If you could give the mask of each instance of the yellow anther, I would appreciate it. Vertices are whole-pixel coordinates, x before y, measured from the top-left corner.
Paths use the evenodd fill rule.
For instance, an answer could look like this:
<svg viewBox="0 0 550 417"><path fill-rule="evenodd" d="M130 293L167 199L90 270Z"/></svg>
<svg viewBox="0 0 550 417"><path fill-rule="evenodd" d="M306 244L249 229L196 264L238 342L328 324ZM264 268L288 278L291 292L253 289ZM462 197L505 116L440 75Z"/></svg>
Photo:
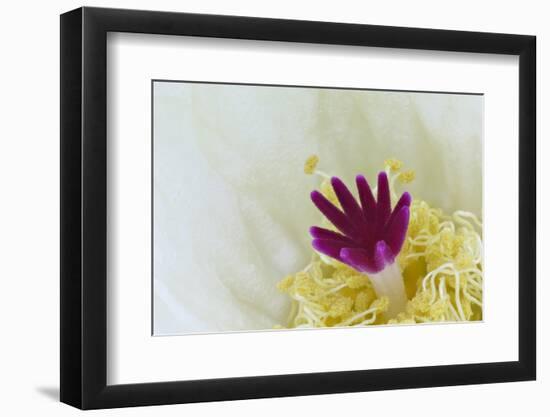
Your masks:
<svg viewBox="0 0 550 417"><path fill-rule="evenodd" d="M353 303L352 299L347 297L339 296L340 297L335 297L331 304L330 309L328 313L330 317L340 317L350 312L352 307Z"/></svg>
<svg viewBox="0 0 550 417"><path fill-rule="evenodd" d="M308 274L303 272L299 272L295 277L294 284L296 292L302 296L306 296L314 294L316 287L315 283Z"/></svg>
<svg viewBox="0 0 550 417"><path fill-rule="evenodd" d="M407 184L411 182L415 179L415 171L411 170L407 171L405 171L400 173L398 177L399 181L403 184Z"/></svg>
<svg viewBox="0 0 550 417"><path fill-rule="evenodd" d="M316 155L312 155L306 159L304 166L304 173L308 175L312 175L314 172L316 168L319 161L319 157Z"/></svg>
<svg viewBox="0 0 550 417"><path fill-rule="evenodd" d="M367 276L365 275L354 275L347 277L346 282L346 283L349 288L356 289L369 285L369 280Z"/></svg>
<svg viewBox="0 0 550 417"><path fill-rule="evenodd" d="M434 215L430 215L429 218L429 226L428 226L430 234L436 234L439 229L439 219Z"/></svg>
<svg viewBox="0 0 550 417"><path fill-rule="evenodd" d="M354 308L355 311L359 312L367 310L373 300L373 294L366 291L361 291L363 292L358 293L355 299Z"/></svg>
<svg viewBox="0 0 550 417"><path fill-rule="evenodd" d="M446 300L441 299L431 305L430 312L431 317L436 321L440 318L444 316L445 316L446 313L448 308L446 304Z"/></svg>
<svg viewBox="0 0 550 417"><path fill-rule="evenodd" d="M395 158L389 158L384 161L384 165L388 168L393 172L399 171L401 168L403 164L401 161Z"/></svg>
<svg viewBox="0 0 550 417"><path fill-rule="evenodd" d="M287 275L287 276L277 283L277 287L280 291L285 292L289 290L292 286L294 283L294 276L292 275Z"/></svg>
<svg viewBox="0 0 550 417"><path fill-rule="evenodd" d="M340 205L339 201L331 184L329 180L324 180L321 185L320 190L323 195L330 201L338 207L340 207Z"/></svg>
<svg viewBox="0 0 550 417"><path fill-rule="evenodd" d="M383 312L387 310L389 305L389 301L387 297L381 297L373 302L370 307L371 308L375 308L381 312Z"/></svg>
<svg viewBox="0 0 550 417"><path fill-rule="evenodd" d="M459 252L455 259L455 263L458 269L460 270L465 269L473 265L473 258L470 254L463 252Z"/></svg>

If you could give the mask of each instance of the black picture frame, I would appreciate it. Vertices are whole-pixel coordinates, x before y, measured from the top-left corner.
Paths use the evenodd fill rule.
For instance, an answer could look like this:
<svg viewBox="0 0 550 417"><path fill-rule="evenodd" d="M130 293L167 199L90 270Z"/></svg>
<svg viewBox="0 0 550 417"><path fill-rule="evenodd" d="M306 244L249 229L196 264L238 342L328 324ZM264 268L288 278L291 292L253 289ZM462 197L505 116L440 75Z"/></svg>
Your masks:
<svg viewBox="0 0 550 417"><path fill-rule="evenodd" d="M304 21L83 7L61 15L61 292L60 318L61 322L61 401L82 409L89 409L320 394L532 380L536 378L536 48L535 36ZM328 44L514 55L519 56L519 268L519 361L489 363L249 377L119 385L107 385L107 180L106 41L108 32L120 32Z"/></svg>

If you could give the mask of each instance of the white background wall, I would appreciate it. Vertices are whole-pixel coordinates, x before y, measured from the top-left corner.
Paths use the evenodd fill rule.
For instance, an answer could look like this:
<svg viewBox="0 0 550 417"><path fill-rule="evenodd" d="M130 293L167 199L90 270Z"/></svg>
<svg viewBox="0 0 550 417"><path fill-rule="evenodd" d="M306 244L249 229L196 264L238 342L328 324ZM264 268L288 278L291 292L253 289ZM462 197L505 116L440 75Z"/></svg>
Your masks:
<svg viewBox="0 0 550 417"><path fill-rule="evenodd" d="M0 347L0 414L8 416L27 415L76 415L76 410L57 402L58 390L59 220L59 13L81 6L79 1L64 0L53 2L5 2L2 7L1 46L0 134L2 138L0 156L0 184L3 198L0 207L0 257L1 273L0 312L2 331ZM252 0L189 0L185 2L162 0L89 1L86 5L319 20L530 34L538 35L539 214L550 209L550 193L543 190L544 179L550 177L550 166L541 166L549 149L541 139L548 134L548 123L542 118L550 92L550 84L544 75L548 71L550 32L544 2L532 0L518 2L465 0L459 2L423 1L367 1L309 2L302 0L260 2ZM539 309L539 361L537 382L291 398L103 411L93 415L220 415L277 415L307 413L329 416L342 413L391 416L400 414L430 416L495 415L546 415L550 410L547 399L550 388L550 366L545 354L550 341L550 309L542 295L550 290L547 278L550 272L544 258L550 247L550 221L539 215Z"/></svg>

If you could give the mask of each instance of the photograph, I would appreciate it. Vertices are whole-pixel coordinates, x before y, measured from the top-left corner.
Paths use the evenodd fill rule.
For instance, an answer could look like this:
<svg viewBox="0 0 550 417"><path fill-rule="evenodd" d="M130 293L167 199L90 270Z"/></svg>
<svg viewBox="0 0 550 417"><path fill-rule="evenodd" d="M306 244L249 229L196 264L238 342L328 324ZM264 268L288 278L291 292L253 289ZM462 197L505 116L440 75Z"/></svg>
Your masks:
<svg viewBox="0 0 550 417"><path fill-rule="evenodd" d="M3 3L2 128L2 302L2 416L79 417L89 409L92 417L293 417L339 417L344 413L386 417L549 416L550 362L544 356L550 345L550 306L543 297L550 289L550 215L550 172L549 117L541 117L541 100L550 107L550 25L544 2L469 1L452 4L434 0L378 2L335 2L223 0L101 0L32 1Z"/></svg>
<svg viewBox="0 0 550 417"><path fill-rule="evenodd" d="M152 336L172 336L188 334L392 325L435 324L483 320L483 150L484 94L473 92L407 91L336 87L237 84L178 80L152 80Z"/></svg>

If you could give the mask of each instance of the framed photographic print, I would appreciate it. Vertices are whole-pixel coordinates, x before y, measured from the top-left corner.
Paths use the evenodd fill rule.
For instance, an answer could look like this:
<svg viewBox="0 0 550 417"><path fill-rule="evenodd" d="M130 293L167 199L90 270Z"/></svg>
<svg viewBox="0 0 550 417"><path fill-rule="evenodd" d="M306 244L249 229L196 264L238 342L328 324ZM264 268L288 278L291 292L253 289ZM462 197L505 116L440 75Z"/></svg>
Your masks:
<svg viewBox="0 0 550 417"><path fill-rule="evenodd" d="M85 7L61 15L61 401L85 409L531 380L536 376L536 246L535 37L531 36Z"/></svg>

